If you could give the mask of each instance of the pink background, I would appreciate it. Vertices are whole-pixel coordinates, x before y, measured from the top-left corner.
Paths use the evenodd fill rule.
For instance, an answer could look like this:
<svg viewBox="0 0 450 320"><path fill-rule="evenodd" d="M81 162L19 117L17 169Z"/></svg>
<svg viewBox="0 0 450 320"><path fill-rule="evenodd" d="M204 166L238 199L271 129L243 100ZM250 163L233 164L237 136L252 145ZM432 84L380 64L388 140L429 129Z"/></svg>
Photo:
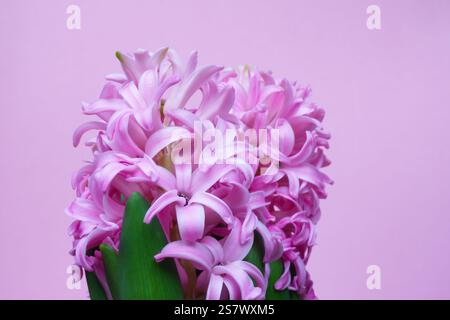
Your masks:
<svg viewBox="0 0 450 320"><path fill-rule="evenodd" d="M185 56L193 49L200 51L200 62L234 66L248 63L312 86L315 100L327 108L326 126L333 133L332 148L329 153L334 165L327 171L337 183L329 189L329 199L323 202L323 215L319 227L319 244L315 249L309 266L319 298L326 299L450 298L450 220L448 122L450 114L450 1L362 1L274 1L92 1L1 1L0 22L0 88L2 98L0 124L0 251L0 298L78 299L87 297L85 290L68 290L66 269L73 261L67 253L71 243L65 232L70 221L64 214L64 209L73 196L69 177L89 155L85 149L74 150L71 144L71 133L85 119L80 113L80 101L93 101L101 90L103 75L120 70L114 55L115 50L130 51L141 47L153 50L169 44ZM379 4L382 15L382 31L369 31L366 27L366 9L369 4ZM382 290L368 290L366 286L366 267L372 264L380 265L382 273ZM73 31L66 29L66 8L71 3L81 7L82 29Z"/></svg>

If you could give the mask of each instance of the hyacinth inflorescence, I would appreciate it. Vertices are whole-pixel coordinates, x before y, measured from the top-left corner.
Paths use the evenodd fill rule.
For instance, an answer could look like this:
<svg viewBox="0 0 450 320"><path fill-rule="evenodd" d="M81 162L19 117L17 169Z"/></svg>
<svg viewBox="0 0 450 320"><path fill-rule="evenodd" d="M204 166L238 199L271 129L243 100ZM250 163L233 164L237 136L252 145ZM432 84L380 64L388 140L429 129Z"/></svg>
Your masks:
<svg viewBox="0 0 450 320"><path fill-rule="evenodd" d="M311 90L294 82L276 78L269 72L260 72L246 66L234 69L210 65L201 67L197 66L197 53L192 53L184 64L173 49L164 48L152 53L141 49L133 54L116 54L125 73L109 75L98 100L81 106L84 114L96 116L96 120L82 124L74 133L73 142L76 147L86 131L95 131L95 136L85 144L92 149L93 158L74 175L72 182L76 197L66 210L74 220L69 229L76 263L89 272L95 272L104 289L108 290L102 256L98 246L105 243L118 250L126 201L134 191L139 193L151 204L142 223L159 220L168 242L154 258L157 262L174 258L182 287L194 287L194 297L210 299L264 299L268 287L271 261L281 260L283 271L274 284L276 290L292 290L305 299L315 298L309 273L305 270L316 236L316 225L320 216L319 200L326 197L325 186L333 182L320 169L330 164L324 154L330 135L321 128L325 110L308 101ZM260 269L246 259L257 237L262 241L264 253ZM213 129L215 133L235 132L235 139L211 147L211 138L198 133ZM248 130L265 131L269 139L243 137ZM181 145L190 147L199 139L201 147L183 149L181 157L174 159L174 151ZM242 150L253 155L253 161L245 161L236 155ZM276 145L277 153L267 153L267 140ZM194 274L185 271L186 264L195 270Z"/></svg>

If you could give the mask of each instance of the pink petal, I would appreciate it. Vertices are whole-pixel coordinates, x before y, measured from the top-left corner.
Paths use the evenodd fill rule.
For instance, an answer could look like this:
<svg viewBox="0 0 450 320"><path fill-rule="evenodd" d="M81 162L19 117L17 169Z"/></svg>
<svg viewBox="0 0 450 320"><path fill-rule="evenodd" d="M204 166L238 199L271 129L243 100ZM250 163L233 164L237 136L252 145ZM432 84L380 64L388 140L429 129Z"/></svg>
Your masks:
<svg viewBox="0 0 450 320"><path fill-rule="evenodd" d="M245 208L249 205L250 201L250 194L247 188L246 188L240 184L235 183L231 183L225 187L214 190L214 194L222 199L228 204L230 208L234 209L238 209Z"/></svg>
<svg viewBox="0 0 450 320"><path fill-rule="evenodd" d="M108 235L111 231L107 231L97 228L96 227L88 236L81 238L76 247L75 257L75 261L87 271L91 272L95 270L93 270L93 265L96 258L89 256L87 256L87 252L89 249L97 247Z"/></svg>
<svg viewBox="0 0 450 320"><path fill-rule="evenodd" d="M146 154L143 159L135 165L156 184L162 188L166 191L176 189L176 179L170 171L165 168L158 165L149 157Z"/></svg>
<svg viewBox="0 0 450 320"><path fill-rule="evenodd" d="M180 259L187 260L193 263L196 268L200 270L210 270L213 265L213 258L210 252L206 246L201 244L197 242L189 242L180 240L168 243L162 250L159 254L155 255L155 260L158 262L164 259L169 258Z"/></svg>
<svg viewBox="0 0 450 320"><path fill-rule="evenodd" d="M171 87L176 84L180 82L180 77L176 75L172 75L164 79L162 83L161 82L157 88L157 89L152 97L155 101L159 102L164 93ZM158 106L158 112L160 112L159 107L159 103Z"/></svg>
<svg viewBox="0 0 450 320"><path fill-rule="evenodd" d="M224 283L222 276L214 274L211 274L207 291L206 296L206 300L219 300L221 299L221 295Z"/></svg>
<svg viewBox="0 0 450 320"><path fill-rule="evenodd" d="M294 286L295 287L300 291L302 291L305 286L307 275L304 262L302 261L301 257L298 257L294 262L295 272L296 270L295 282L296 282Z"/></svg>
<svg viewBox="0 0 450 320"><path fill-rule="evenodd" d="M234 264L236 264L244 271L255 281L255 285L260 288L261 288L264 293L266 290L267 283L261 271L254 265L246 261L238 261Z"/></svg>
<svg viewBox="0 0 450 320"><path fill-rule="evenodd" d="M224 255L223 249L221 243L214 238L210 236L205 236L204 238L199 241L206 246L209 250L214 258L214 265L217 264L221 263L223 261Z"/></svg>
<svg viewBox="0 0 450 320"><path fill-rule="evenodd" d="M176 124L180 124L185 126L191 130L195 129L194 128L194 124L197 119L197 117L191 112L187 110L183 109L176 109L172 110L164 110L164 113L175 121Z"/></svg>
<svg viewBox="0 0 450 320"><path fill-rule="evenodd" d="M177 189L182 192L188 193L191 189L190 190L191 185L192 165L190 164L175 164L175 168L177 185Z"/></svg>
<svg viewBox="0 0 450 320"><path fill-rule="evenodd" d="M196 69L198 62L198 53L199 52L195 51L190 54L187 64L186 62L185 72L184 70L184 76L187 76L192 73Z"/></svg>
<svg viewBox="0 0 450 320"><path fill-rule="evenodd" d="M223 89L222 90L213 101L209 101L208 105L202 105L196 113L202 121L203 120L209 119L211 120L217 115L222 113L227 114L232 106L235 98L234 90L231 86Z"/></svg>
<svg viewBox="0 0 450 320"><path fill-rule="evenodd" d="M176 179L170 171L163 167L157 165L156 169L156 173L158 177L155 183L162 188L167 191L167 190L176 189Z"/></svg>
<svg viewBox="0 0 450 320"><path fill-rule="evenodd" d="M276 127L279 131L279 138L280 143L279 145L281 153L285 155L290 155L294 147L295 138L294 131L288 121L284 119L279 119L276 123Z"/></svg>
<svg viewBox="0 0 450 320"><path fill-rule="evenodd" d="M168 47L164 47L157 50L157 51L152 54L151 55L151 62L153 67L155 67L159 66L166 57L169 51L169 49Z"/></svg>
<svg viewBox="0 0 450 320"><path fill-rule="evenodd" d="M289 156L288 157L282 154L280 156L280 161L291 166L303 164L305 162L311 157L316 147L316 140L310 131L306 132L306 139L303 146L302 147L295 155Z"/></svg>
<svg viewBox="0 0 450 320"><path fill-rule="evenodd" d="M195 191L206 191L216 183L224 176L228 173L236 169L236 167L232 165L215 165L205 170L199 169L195 170L192 176L192 185L195 189Z"/></svg>
<svg viewBox="0 0 450 320"><path fill-rule="evenodd" d="M291 196L295 198L298 197L299 192L300 188L299 178L293 171L289 170L282 170L285 174L288 179L289 187L289 192Z"/></svg>
<svg viewBox="0 0 450 320"><path fill-rule="evenodd" d="M229 234L226 238L223 244L224 258L224 263L230 263L236 261L243 260L247 255L251 248L253 244L253 234L250 238L246 243L241 243L242 224L239 219L235 219L233 226Z"/></svg>
<svg viewBox="0 0 450 320"><path fill-rule="evenodd" d="M187 102L194 93L215 73L223 69L222 67L212 66L206 66L197 70L190 75L180 86L177 94L174 98L170 99L166 103L167 109L174 109L184 107Z"/></svg>
<svg viewBox="0 0 450 320"><path fill-rule="evenodd" d="M109 74L104 78L108 81L116 82L120 84L122 84L128 81L128 79L125 74L119 73L111 73L113 74Z"/></svg>
<svg viewBox="0 0 450 320"><path fill-rule="evenodd" d="M150 223L154 216L168 206L172 204L177 204L180 206L184 206L186 201L185 199L179 196L178 195L178 191L176 190L171 190L169 191L168 191L163 194L152 203L146 214L144 218L144 222L146 223Z"/></svg>
<svg viewBox="0 0 450 320"><path fill-rule="evenodd" d="M111 148L117 151L122 152L132 157L137 156L142 156L144 152L137 144L130 135L129 128L131 114L129 110L125 110L117 112L112 116L108 123L107 130L107 136L110 141Z"/></svg>
<svg viewBox="0 0 450 320"><path fill-rule="evenodd" d="M202 238L204 230L205 224L205 214L203 206L196 204L191 204L184 206L175 206L178 226L180 234L182 240L190 241L194 241Z"/></svg>
<svg viewBox="0 0 450 320"><path fill-rule="evenodd" d="M230 224L233 220L233 214L231 210L225 202L212 194L205 192L196 192L192 197L188 203L197 203L205 206L209 208L220 216L226 224Z"/></svg>
<svg viewBox="0 0 450 320"><path fill-rule="evenodd" d="M140 77L142 73L149 69L153 67L150 54L148 51L143 50L139 50L133 54L123 54L119 52L116 52L116 55L121 63L123 70L127 76L129 80L133 81L137 84Z"/></svg>
<svg viewBox="0 0 450 320"><path fill-rule="evenodd" d="M136 85L132 82L127 82L119 91L120 95L122 96L125 102L127 102L130 107L136 110L144 109L146 107L146 103L145 101L139 92L139 91Z"/></svg>
<svg viewBox="0 0 450 320"><path fill-rule="evenodd" d="M102 214L102 210L98 208L92 200L81 198L75 198L66 210L66 214L71 217L78 220L83 221L98 222L100 214Z"/></svg>
<svg viewBox="0 0 450 320"><path fill-rule="evenodd" d="M242 245L243 244L247 242L253 238L253 234L257 224L258 220L255 214L251 210L247 210L247 213L244 220L242 225L242 229L240 237L240 241Z"/></svg>
<svg viewBox="0 0 450 320"><path fill-rule="evenodd" d="M76 147L78 146L82 136L87 132L87 131L96 129L99 130L105 130L106 128L106 124L102 122L93 121L82 124L75 131L73 135L73 146Z"/></svg>
<svg viewBox="0 0 450 320"><path fill-rule="evenodd" d="M229 300L237 300L242 299L240 290L239 286L234 279L233 279L229 277L224 277L223 280L224 284L227 289L228 293L228 296Z"/></svg>
<svg viewBox="0 0 450 320"><path fill-rule="evenodd" d="M140 106L136 106L138 107L147 105L151 105L155 92L159 85L158 80L157 72L154 70L146 70L142 75L139 80L139 82L136 90L133 88L129 94L138 96ZM120 92L122 93L124 89Z"/></svg>
<svg viewBox="0 0 450 320"><path fill-rule="evenodd" d="M163 149L172 143L177 141L191 137L191 133L187 130L183 128L179 127L167 127L157 131L150 136L146 144L145 149L147 155L152 158L157 154Z"/></svg>
<svg viewBox="0 0 450 320"><path fill-rule="evenodd" d="M137 121L141 127L147 130L151 130L153 127L153 115L152 108L148 106L146 102L136 86L133 81L126 84L119 90L120 94L127 103L133 110L133 113ZM143 76L149 74L147 71ZM157 106L158 110L159 112L159 106ZM144 81L148 79L143 79Z"/></svg>
<svg viewBox="0 0 450 320"><path fill-rule="evenodd" d="M281 290L287 289L291 282L291 276L290 265L291 265L290 261L286 260L282 263L284 264L284 269L282 274L278 280L276 281L274 286L276 290Z"/></svg>
<svg viewBox="0 0 450 320"><path fill-rule="evenodd" d="M277 240L264 224L258 220L256 227L256 229L262 238L263 240L265 253L264 257L263 262L266 263L276 260L280 258L283 252L283 248L279 240Z"/></svg>
<svg viewBox="0 0 450 320"><path fill-rule="evenodd" d="M229 264L225 266L215 266L213 269L213 274L220 275L224 275L231 280L236 284L239 291L239 295L242 300L249 300L258 299L262 297L263 290L259 287L255 287L252 280L248 274L243 270L240 262L235 262ZM264 279L261 273L259 272L261 279ZM238 294L233 293L234 296Z"/></svg>
<svg viewBox="0 0 450 320"><path fill-rule="evenodd" d="M326 188L324 183L333 184L333 180L330 179L327 175L323 173L317 168L309 164L304 164L298 167L291 167L283 169L285 171L289 171L296 175L299 179L310 183L322 189Z"/></svg>
<svg viewBox="0 0 450 320"><path fill-rule="evenodd" d="M125 102L121 99L115 98L117 99L100 99L90 104L85 104L87 103L82 104L82 110L84 114L89 115L95 115L99 116L102 120L108 121L111 116L114 112L128 108Z"/></svg>

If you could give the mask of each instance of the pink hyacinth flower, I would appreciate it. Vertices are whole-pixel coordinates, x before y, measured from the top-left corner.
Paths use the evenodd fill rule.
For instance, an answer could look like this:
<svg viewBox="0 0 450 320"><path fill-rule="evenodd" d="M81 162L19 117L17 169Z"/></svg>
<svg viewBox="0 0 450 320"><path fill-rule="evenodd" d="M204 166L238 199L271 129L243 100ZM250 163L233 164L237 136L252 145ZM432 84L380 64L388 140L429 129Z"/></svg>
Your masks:
<svg viewBox="0 0 450 320"><path fill-rule="evenodd" d="M324 110L310 101L311 89L294 82L246 66L234 69L215 65L199 66L197 52L191 53L185 64L173 49L163 48L153 52L139 50L132 54L116 53L124 73L108 75L106 84L95 102L82 104L83 114L97 118L80 125L74 132L73 145L77 147L87 134L91 137L84 144L92 150L92 158L72 178L75 198L65 211L74 221L68 229L73 241L72 253L76 263L88 271L96 274L108 298L112 298L99 245L107 244L114 250L119 251L125 206L130 195L137 191L151 204L142 223L149 223L155 219L161 224L168 243L153 257L157 261L171 259L175 262L183 290L193 297L211 299L264 299L268 291L271 263L277 262L283 265L283 274L276 280L274 289L294 291L303 299L315 299L313 284L307 265L316 237L317 224L321 215L320 200L327 197L326 186L334 182L322 170L331 163L324 154L329 145L330 134L323 129ZM216 146L203 132L213 132L225 136L230 130L236 134L236 139ZM257 244L256 237L262 238L261 270L246 259ZM172 156L179 146L194 147L183 151L182 161ZM259 136L252 140L245 134L262 131L269 137L265 140ZM274 146L276 153L269 152L268 146ZM245 153L247 158L238 158Z"/></svg>

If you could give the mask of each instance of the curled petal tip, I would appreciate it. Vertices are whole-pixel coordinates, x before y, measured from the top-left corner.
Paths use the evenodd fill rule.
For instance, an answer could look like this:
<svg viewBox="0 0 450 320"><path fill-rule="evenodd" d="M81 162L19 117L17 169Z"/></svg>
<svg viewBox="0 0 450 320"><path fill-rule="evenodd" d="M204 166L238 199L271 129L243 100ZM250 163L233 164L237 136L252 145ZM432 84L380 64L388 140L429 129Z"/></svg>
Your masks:
<svg viewBox="0 0 450 320"><path fill-rule="evenodd" d="M123 55L119 52L121 51L116 51L115 54L116 58L122 63L124 63Z"/></svg>

